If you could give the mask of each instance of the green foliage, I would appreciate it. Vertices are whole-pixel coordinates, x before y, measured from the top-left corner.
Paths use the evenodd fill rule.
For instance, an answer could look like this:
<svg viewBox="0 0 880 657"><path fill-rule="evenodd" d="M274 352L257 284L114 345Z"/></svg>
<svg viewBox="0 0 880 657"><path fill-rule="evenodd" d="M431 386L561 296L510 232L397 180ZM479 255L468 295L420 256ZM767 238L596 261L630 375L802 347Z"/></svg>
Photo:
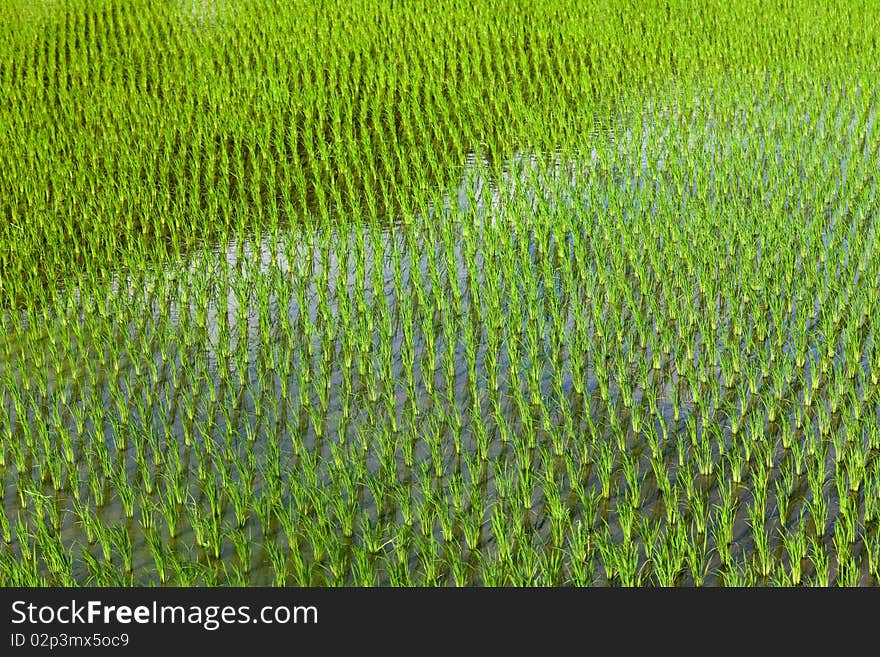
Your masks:
<svg viewBox="0 0 880 657"><path fill-rule="evenodd" d="M5 3L0 17L0 124L0 414L0 584L5 585L664 585L877 584L878 461L880 226L877 222L877 8L852 2L612 2L516 3L503 1L400 3L166 3L81 0L67 3Z"/></svg>

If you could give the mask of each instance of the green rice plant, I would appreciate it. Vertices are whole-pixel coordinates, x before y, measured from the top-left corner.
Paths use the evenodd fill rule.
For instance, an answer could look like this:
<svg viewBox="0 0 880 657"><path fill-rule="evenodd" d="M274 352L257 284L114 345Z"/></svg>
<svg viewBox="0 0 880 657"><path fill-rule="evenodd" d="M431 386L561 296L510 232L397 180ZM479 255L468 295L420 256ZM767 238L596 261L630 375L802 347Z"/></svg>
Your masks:
<svg viewBox="0 0 880 657"><path fill-rule="evenodd" d="M8 545L12 543L12 532L8 517L5 511L2 513L0 513L0 534L4 543Z"/></svg>
<svg viewBox="0 0 880 657"><path fill-rule="evenodd" d="M38 516L37 526L33 535L35 546L39 552L46 567L51 577L63 585L72 578L71 572L73 561L72 557L59 537L40 521Z"/></svg>
<svg viewBox="0 0 880 657"><path fill-rule="evenodd" d="M803 563L807 556L807 539L806 524L802 514L796 526L789 528L782 533L783 544L788 558L790 579L792 585L797 586L801 584L803 572Z"/></svg>
<svg viewBox="0 0 880 657"><path fill-rule="evenodd" d="M644 435L651 451L651 456L652 464L655 459L659 463L663 463L662 452L660 446L660 439L652 422L646 428Z"/></svg>
<svg viewBox="0 0 880 657"><path fill-rule="evenodd" d="M497 504L493 507L490 519L490 525L498 558L502 563L507 562L511 559L513 552L513 546L507 526L507 521L505 517L503 508Z"/></svg>
<svg viewBox="0 0 880 657"><path fill-rule="evenodd" d="M86 546L80 545L80 552L82 560L86 565L86 568L89 574L87 581L94 586L100 586L104 587L112 585L112 571L94 557Z"/></svg>
<svg viewBox="0 0 880 657"><path fill-rule="evenodd" d="M251 513L251 500L253 488L253 474L251 473L250 477L244 480L240 479L236 482L229 481L228 485L224 486L224 491L230 500L234 511L236 522L238 528L243 528L248 521Z"/></svg>
<svg viewBox="0 0 880 657"><path fill-rule="evenodd" d="M180 505L176 500L173 493L168 493L166 489L160 489L159 494L159 500L157 506L158 510L164 519L170 538L174 539L177 535L177 531L181 513Z"/></svg>
<svg viewBox="0 0 880 657"><path fill-rule="evenodd" d="M633 509L637 510L641 507L642 489L642 480L639 476L639 464L637 460L631 456L627 456L623 458L622 468L627 484L626 498L628 502Z"/></svg>
<svg viewBox="0 0 880 657"><path fill-rule="evenodd" d="M803 475L806 468L805 455L805 447L801 441L792 441L791 446L792 459L794 466L795 474L798 479Z"/></svg>
<svg viewBox="0 0 880 657"><path fill-rule="evenodd" d="M239 568L246 575L251 572L253 557L253 538L249 530L246 534L243 528L239 526L228 532L227 535L233 545L238 561Z"/></svg>
<svg viewBox="0 0 880 657"><path fill-rule="evenodd" d="M708 497L704 491L695 491L692 484L687 484L687 490L688 504L690 512L690 518L698 534L702 537L706 535L709 522L709 502ZM689 478L685 481L692 482Z"/></svg>
<svg viewBox="0 0 880 657"><path fill-rule="evenodd" d="M117 498L122 506L125 516L130 519L134 518L135 500L135 490L124 473L115 472L112 476L113 488Z"/></svg>
<svg viewBox="0 0 880 657"><path fill-rule="evenodd" d="M743 447L743 454L736 446L726 452L725 457L725 461L726 467L734 484L738 486L742 484L747 463L749 459L750 450L746 443Z"/></svg>
<svg viewBox="0 0 880 657"><path fill-rule="evenodd" d="M381 525L374 523L366 516L361 516L359 531L362 543L369 554L375 556L380 554L385 546L389 544L393 539L385 539ZM422 536L426 538L428 535L423 532Z"/></svg>
<svg viewBox="0 0 880 657"><path fill-rule="evenodd" d="M420 582L426 586L437 586L440 582L442 559L440 552L440 544L436 541L417 536L416 541L416 553L421 573ZM389 569L389 574L393 572L398 578L396 582L392 581L393 586L403 586L412 585L408 568L405 563L398 560L395 567Z"/></svg>
<svg viewBox="0 0 880 657"><path fill-rule="evenodd" d="M830 584L829 557L824 546L815 537L810 540L810 549L808 557L813 567L814 572L809 582L811 586L827 588Z"/></svg>
<svg viewBox="0 0 880 657"><path fill-rule="evenodd" d="M160 534L154 526L144 527L144 536L155 564L157 574L159 578L159 583L163 585L168 582L169 568L167 551L164 545Z"/></svg>
<svg viewBox="0 0 880 657"><path fill-rule="evenodd" d="M842 550L851 551L855 544L857 536L858 516L858 511L853 509L849 504L845 505L842 504L835 524L834 533L834 544Z"/></svg>
<svg viewBox="0 0 880 657"><path fill-rule="evenodd" d="M150 497L142 496L139 501L138 508L140 513L139 524L144 529L148 528L152 529L156 529L155 514L157 508L155 502L154 503Z"/></svg>
<svg viewBox="0 0 880 657"><path fill-rule="evenodd" d="M545 587L558 586L561 582L564 563L564 554L562 550L554 547L545 545L543 550L540 551L538 557L538 566L536 576L536 585Z"/></svg>
<svg viewBox="0 0 880 657"><path fill-rule="evenodd" d="M168 550L167 554L168 560L168 570L172 573L168 580L181 587L193 587L198 585L199 575L205 571L196 564L189 563L181 561L177 552L173 550Z"/></svg>
<svg viewBox="0 0 880 657"><path fill-rule="evenodd" d="M355 586L375 586L375 571L372 557L366 550L359 546L353 546L352 566L354 575Z"/></svg>
<svg viewBox="0 0 880 657"><path fill-rule="evenodd" d="M707 533L699 534L684 537L680 540L684 545L685 558L687 563L689 572L695 586L700 587L704 585L709 574L710 568L709 552L707 548Z"/></svg>
<svg viewBox="0 0 880 657"><path fill-rule="evenodd" d="M688 440L687 434L682 431L678 431L675 436L675 442L678 468L681 469L685 467L685 463L689 461L688 448L687 440Z"/></svg>
<svg viewBox="0 0 880 657"><path fill-rule="evenodd" d="M386 553L383 560L386 564L385 570L388 574L388 582L390 586L398 587L405 586L414 586L414 583L408 561L397 558L395 554Z"/></svg>
<svg viewBox="0 0 880 657"><path fill-rule="evenodd" d="M723 586L735 588L751 587L755 586L757 580L756 575L747 563L743 564L733 563L722 571L721 575Z"/></svg>
<svg viewBox="0 0 880 657"><path fill-rule="evenodd" d="M880 424L875 422L867 425L866 429L868 436L868 448L873 452L880 452ZM872 385L877 385L877 382Z"/></svg>
<svg viewBox="0 0 880 657"><path fill-rule="evenodd" d="M859 586L861 575L859 565L850 553L846 552L838 555L838 560L835 580L836 586L851 588Z"/></svg>
<svg viewBox="0 0 880 657"><path fill-rule="evenodd" d="M791 469L786 468L781 471L779 476L774 481L774 486L780 525L783 527L787 526L791 496L793 495L795 483Z"/></svg>
<svg viewBox="0 0 880 657"><path fill-rule="evenodd" d="M450 505L445 511L440 510L437 514L437 519L440 530L441 537L444 543L448 543L454 540L455 520L452 514L455 513ZM440 507L439 503L437 506Z"/></svg>
<svg viewBox="0 0 880 657"><path fill-rule="evenodd" d="M811 490L811 497L807 504L813 524L815 536L820 537L825 536L827 530L828 516L828 506L827 501L824 495L824 486L816 480L811 478L810 484Z"/></svg>
<svg viewBox="0 0 880 657"><path fill-rule="evenodd" d="M875 580L880 579L880 534L873 532L869 532L863 529L861 533L863 543L865 547L868 574L869 573Z"/></svg>
<svg viewBox="0 0 880 657"><path fill-rule="evenodd" d="M620 503L615 506L616 518L618 524L624 537L628 540L634 538L637 525L636 509L621 499Z"/></svg>
<svg viewBox="0 0 880 657"><path fill-rule="evenodd" d="M862 484L867 478L867 453L861 444L850 444L847 448L845 453L844 460L849 492L856 494L859 493Z"/></svg>
<svg viewBox="0 0 880 657"><path fill-rule="evenodd" d="M606 442L600 441L598 445L598 452L596 462L601 485L601 497L606 500L610 499L612 492L614 465L614 453L611 445Z"/></svg>
<svg viewBox="0 0 880 657"><path fill-rule="evenodd" d="M682 536L675 527L667 527L665 531L661 532L654 540L647 543L648 555L653 573L659 585L663 587L672 587L678 585L679 578L684 566L685 546L681 543Z"/></svg>
<svg viewBox="0 0 880 657"><path fill-rule="evenodd" d="M731 503L726 503L721 506L716 506L711 529L716 552L723 566L730 568L732 556L731 551L734 535L734 526L737 515L737 508Z"/></svg>
<svg viewBox="0 0 880 657"><path fill-rule="evenodd" d="M232 562L226 562L224 561L219 564L224 576L224 585L232 587L243 587L248 586L249 579L248 575L239 564Z"/></svg>
<svg viewBox="0 0 880 657"><path fill-rule="evenodd" d="M123 572L131 574L133 567L133 547L130 533L124 525L114 525L105 529L107 540L107 546L111 545L115 547L119 556L122 561ZM103 530L102 532L101 541L101 546L104 553L104 562L110 562L109 553L105 546Z"/></svg>
<svg viewBox="0 0 880 657"><path fill-rule="evenodd" d="M470 585L470 575L468 563L454 554L446 560L445 564L448 568L450 573L453 585L459 587L464 587Z"/></svg>
<svg viewBox="0 0 880 657"><path fill-rule="evenodd" d="M715 465L713 451L713 443L711 437L706 435L707 431L704 427L703 434L697 443L694 450L695 458L699 474L704 477L711 476L714 471ZM715 443L718 444L720 435L718 426L712 429L715 437Z"/></svg>
<svg viewBox="0 0 880 657"><path fill-rule="evenodd" d="M604 568L606 582L610 584L617 575L619 566L615 551L615 544L611 539L606 526L606 530L596 536L596 543Z"/></svg>
<svg viewBox="0 0 880 657"><path fill-rule="evenodd" d="M621 544L613 546L613 557L616 563L616 569L621 587L635 587L641 584L642 571L639 567L639 548L637 542L625 539Z"/></svg>
<svg viewBox="0 0 880 657"><path fill-rule="evenodd" d="M36 500L43 500L36 503L36 512L38 516L42 516L44 509L49 520L49 526L56 534L60 535L62 519L57 503L56 499L50 497L42 498L37 496Z"/></svg>
<svg viewBox="0 0 880 657"><path fill-rule="evenodd" d="M592 540L592 534L590 526L579 520L574 525L568 537L568 546L569 562L571 570L571 583L576 586L591 586L594 579L594 550Z"/></svg>

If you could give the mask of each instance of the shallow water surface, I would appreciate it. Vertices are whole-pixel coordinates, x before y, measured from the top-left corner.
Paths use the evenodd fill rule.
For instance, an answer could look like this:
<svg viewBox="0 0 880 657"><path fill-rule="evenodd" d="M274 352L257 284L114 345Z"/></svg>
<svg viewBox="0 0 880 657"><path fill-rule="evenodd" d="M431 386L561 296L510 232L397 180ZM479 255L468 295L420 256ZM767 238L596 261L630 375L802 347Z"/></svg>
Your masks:
<svg viewBox="0 0 880 657"><path fill-rule="evenodd" d="M807 275L800 245L814 238L830 253L815 281L847 278L838 292L843 306L853 302L874 255L861 247L876 243L876 217L852 212L873 205L877 184L844 108L817 105L816 116L799 118L778 99L715 117L712 101L684 107L658 99L591 136L579 157L520 152L499 169L472 155L457 188L423 203L419 214L371 223L346 216L312 220L194 250L159 271L125 265L108 288L60 291L56 305L6 316L0 363L0 398L9 421L4 438L4 506L7 518L53 524L60 541L101 557L96 541L84 538L83 507L115 536L110 560L115 564L131 543L129 583L155 582L162 544L203 579L227 577L226 564L237 564L252 583L288 582L277 561L279 548L309 563L298 583L354 583L362 576L355 546L368 547L377 583L398 583L395 562L429 581L485 583L502 576L493 564L516 545L519 577L541 558L546 583L616 583L613 553L656 564L661 541L689 540L700 546L706 583L720 583L755 557L755 477L770 495L761 516L775 562L785 563L780 536L812 517L819 490L827 497L827 526L842 527L840 505L864 505L865 487L847 496L832 476L845 454L875 473L877 453L862 449L879 414L867 377L877 329L867 319L852 371L856 397L836 404L831 374L849 367L844 335L823 335L821 291L794 277L788 290L779 284L787 271ZM729 532L731 565L716 548L719 510L734 496ZM769 294L790 295L766 336L757 339L756 313L770 313ZM831 128L848 134L802 164L791 159ZM802 224L818 232L790 237L796 265L781 262L779 228ZM865 432L848 443L835 438L851 412L863 413ZM179 495L174 537L161 518L160 505L170 495ZM867 581L866 544L853 540L861 581ZM74 567L77 578L97 577L85 556ZM200 522L217 525L220 539L204 540ZM831 179L818 200L808 186L823 176ZM825 471L816 485L808 480L810 458ZM805 379L792 366L806 341ZM728 353L741 353L742 369L733 380ZM682 566L679 582L696 583L701 577ZM778 384L760 369L778 369L788 367ZM821 422L827 424L820 449L812 443ZM743 469L742 485L729 483L736 468ZM818 370L830 340L831 360ZM815 539L830 547L830 529ZM19 534L9 549L22 553Z"/></svg>

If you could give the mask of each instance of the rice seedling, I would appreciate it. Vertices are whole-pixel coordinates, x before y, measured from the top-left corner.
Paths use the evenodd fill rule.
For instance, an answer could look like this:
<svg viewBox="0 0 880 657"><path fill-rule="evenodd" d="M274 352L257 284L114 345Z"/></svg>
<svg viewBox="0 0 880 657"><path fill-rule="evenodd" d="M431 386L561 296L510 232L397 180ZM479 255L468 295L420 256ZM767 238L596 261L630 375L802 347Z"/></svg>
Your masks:
<svg viewBox="0 0 880 657"><path fill-rule="evenodd" d="M813 567L813 575L809 583L813 586L827 588L830 584L829 557L824 546L816 538L811 539L810 549L808 557Z"/></svg>

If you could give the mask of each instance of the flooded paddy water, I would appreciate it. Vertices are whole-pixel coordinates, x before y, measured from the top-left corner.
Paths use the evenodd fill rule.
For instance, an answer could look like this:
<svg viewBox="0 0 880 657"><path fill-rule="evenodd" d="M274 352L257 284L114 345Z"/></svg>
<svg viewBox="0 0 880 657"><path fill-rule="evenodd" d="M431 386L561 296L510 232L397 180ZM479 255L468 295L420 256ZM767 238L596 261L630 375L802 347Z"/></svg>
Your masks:
<svg viewBox="0 0 880 657"><path fill-rule="evenodd" d="M61 583L160 584L231 583L333 585L381 584L698 585L837 583L877 584L880 451L876 371L878 261L876 99L865 90L822 98L820 85L808 96L767 93L747 103L713 89L644 99L584 136L583 149L547 153L521 150L501 164L470 155L457 186L412 203L414 211L373 221L337 212L197 246L156 270L124 258L107 286L61 286L45 307L5 312L0 341L0 400L4 417L2 464L5 581L34 576Z"/></svg>

